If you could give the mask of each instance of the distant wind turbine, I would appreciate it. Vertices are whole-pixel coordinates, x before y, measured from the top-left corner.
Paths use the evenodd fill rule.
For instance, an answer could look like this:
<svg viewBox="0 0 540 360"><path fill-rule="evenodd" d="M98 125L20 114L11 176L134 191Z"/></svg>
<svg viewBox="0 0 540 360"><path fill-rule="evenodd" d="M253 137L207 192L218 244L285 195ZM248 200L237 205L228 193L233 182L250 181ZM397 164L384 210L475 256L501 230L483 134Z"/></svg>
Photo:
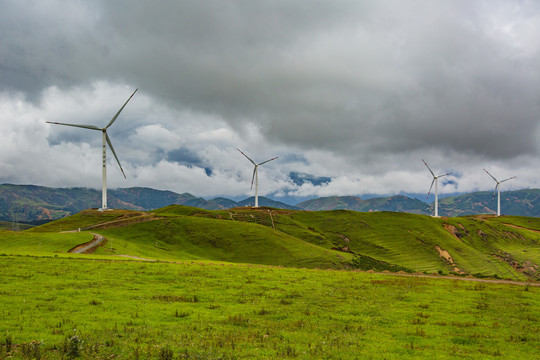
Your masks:
<svg viewBox="0 0 540 360"><path fill-rule="evenodd" d="M435 206L434 217L438 217L438 178L449 175L452 173L447 173L436 176L432 170L430 168L424 159L422 159L422 160L432 175L433 176L433 180L431 184L430 189L428 193L428 198L430 194L433 187L433 184L435 184Z"/></svg>
<svg viewBox="0 0 540 360"><path fill-rule="evenodd" d="M107 134L107 129L113 124L124 108L138 90L137 88L124 104L110 121L104 128L100 128L96 126L92 125L84 125L72 124L53 122L48 122L46 123L69 126L88 129L100 131L102 132L103 143L102 150L102 206L100 210L101 211L107 210L107 189L106 180L107 176L106 171L106 145L108 144L122 172L125 179L126 177L119 160L116 154L110 139Z"/></svg>
<svg viewBox="0 0 540 360"><path fill-rule="evenodd" d="M254 166L253 177L252 175L251 189L253 188L253 184L255 181L255 207L258 207L258 166L262 165L273 160L277 159L279 157L275 157L257 164L243 152L239 149L237 147L237 150L247 158Z"/></svg>
<svg viewBox="0 0 540 360"><path fill-rule="evenodd" d="M503 182L516 178L516 176L515 176L499 181L485 169L483 169L496 183L495 189L493 194L493 198L495 197L495 193L498 192L497 211L497 216L499 216L501 215L500 210L500 184Z"/></svg>

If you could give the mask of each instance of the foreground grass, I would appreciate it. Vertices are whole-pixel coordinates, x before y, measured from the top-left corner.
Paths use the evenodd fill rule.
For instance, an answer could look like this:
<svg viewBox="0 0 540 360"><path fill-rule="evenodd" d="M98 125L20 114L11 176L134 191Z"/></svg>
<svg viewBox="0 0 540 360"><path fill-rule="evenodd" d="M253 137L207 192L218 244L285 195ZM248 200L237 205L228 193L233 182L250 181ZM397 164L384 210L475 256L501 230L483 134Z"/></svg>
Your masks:
<svg viewBox="0 0 540 360"><path fill-rule="evenodd" d="M120 357L124 359L264 359L288 358L305 359L399 359L409 358L456 359L470 358L529 359L537 356L539 343L540 289L535 287L340 271L330 271L194 262L174 263L92 260L81 257L68 258L54 257L0 256L0 264L3 274L0 278L0 357L53 359L75 357L98 359Z"/></svg>

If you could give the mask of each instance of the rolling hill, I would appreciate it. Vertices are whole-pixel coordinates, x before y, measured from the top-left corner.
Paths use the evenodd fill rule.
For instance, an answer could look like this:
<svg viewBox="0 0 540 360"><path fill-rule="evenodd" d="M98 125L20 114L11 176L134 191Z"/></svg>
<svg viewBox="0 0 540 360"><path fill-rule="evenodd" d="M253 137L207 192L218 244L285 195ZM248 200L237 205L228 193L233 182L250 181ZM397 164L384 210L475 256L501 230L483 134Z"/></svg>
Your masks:
<svg viewBox="0 0 540 360"><path fill-rule="evenodd" d="M105 236L109 241L95 250L97 255L123 255L162 260L200 260L315 268L377 270L399 271L498 277L512 279L540 279L540 219L523 217L470 216L455 218L434 218L423 215L393 212L359 212L344 210L314 212L267 208L237 208L215 211L176 205L172 205L150 212L115 210L104 212L89 210L21 232L0 231L1 250L8 253L27 253L33 249L48 252L65 252L79 244L89 242L95 233Z"/></svg>

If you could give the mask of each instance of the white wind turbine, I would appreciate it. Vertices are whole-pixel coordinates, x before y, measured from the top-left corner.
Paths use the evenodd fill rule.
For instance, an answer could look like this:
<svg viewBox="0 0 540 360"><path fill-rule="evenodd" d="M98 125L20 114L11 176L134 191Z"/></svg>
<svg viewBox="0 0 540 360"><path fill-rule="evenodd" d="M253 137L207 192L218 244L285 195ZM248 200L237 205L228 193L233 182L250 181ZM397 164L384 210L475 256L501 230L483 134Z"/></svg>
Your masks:
<svg viewBox="0 0 540 360"><path fill-rule="evenodd" d="M253 176L252 177L251 188L253 188L253 184L255 181L255 206L257 209L258 205L258 166L259 166L266 163L276 159L279 157L275 157L257 164L243 152L239 149L237 147L237 150L247 158L254 166Z"/></svg>
<svg viewBox="0 0 540 360"><path fill-rule="evenodd" d="M515 176L499 181L485 169L483 169L487 174L495 180L496 184L493 196L493 198L495 197L495 193L498 192L497 211L497 216L499 216L501 215L500 210L500 184L503 182L516 178L516 176Z"/></svg>
<svg viewBox="0 0 540 360"><path fill-rule="evenodd" d="M423 158L422 160L432 175L433 176L433 180L431 184L430 189L428 193L428 198L430 194L433 187L433 184L435 184L435 206L434 217L438 217L438 178L449 175L452 173L447 173L436 176L425 161Z"/></svg>
<svg viewBox="0 0 540 360"><path fill-rule="evenodd" d="M92 125L84 125L72 124L53 122L46 122L53 124L69 126L82 128L100 131L102 132L103 143L102 148L102 206L100 210L101 211L107 210L107 197L106 174L106 145L108 144L110 149L112 152L125 178L126 177L112 144L107 134L107 130L115 121L121 112L134 95L138 90L137 88L133 93L110 121L104 128L100 128L96 126Z"/></svg>

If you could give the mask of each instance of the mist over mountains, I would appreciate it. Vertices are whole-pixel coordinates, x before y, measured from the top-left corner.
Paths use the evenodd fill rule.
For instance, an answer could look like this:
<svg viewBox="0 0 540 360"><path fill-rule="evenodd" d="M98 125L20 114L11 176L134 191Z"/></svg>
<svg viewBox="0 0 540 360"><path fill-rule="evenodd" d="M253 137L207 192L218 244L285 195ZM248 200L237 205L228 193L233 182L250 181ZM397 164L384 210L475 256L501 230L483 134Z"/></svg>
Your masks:
<svg viewBox="0 0 540 360"><path fill-rule="evenodd" d="M101 204L101 191L87 188L53 188L31 185L20 185L2 184L0 188L0 221L43 222L68 216L88 208L99 208ZM212 210L225 209L237 207L253 206L255 198L251 197L240 201L219 197L208 200L188 193L178 193L141 187L113 189L108 190L108 203L111 208L138 210L151 210L173 204L183 205ZM316 211L345 209L363 212L384 211L404 212L428 215L433 214L433 205L402 195L364 199L354 196L336 196L312 199L298 203L294 206L264 197L259 197L260 206L284 209ZM444 216L458 216L476 214L496 214L496 200L491 192L477 192L439 199L439 215ZM501 206L503 215L540 216L540 189L527 189L501 193Z"/></svg>

